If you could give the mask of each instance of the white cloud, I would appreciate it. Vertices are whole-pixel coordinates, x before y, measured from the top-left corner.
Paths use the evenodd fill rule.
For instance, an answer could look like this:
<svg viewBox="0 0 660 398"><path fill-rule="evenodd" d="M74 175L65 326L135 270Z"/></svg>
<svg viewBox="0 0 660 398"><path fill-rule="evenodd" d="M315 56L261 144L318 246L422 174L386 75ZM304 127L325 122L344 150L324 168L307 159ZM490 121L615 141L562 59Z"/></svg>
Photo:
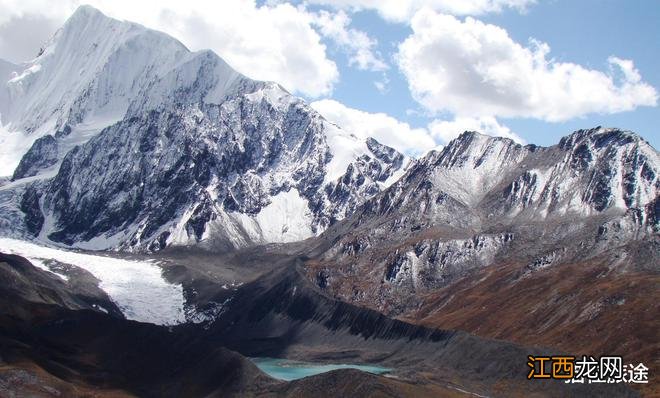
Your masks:
<svg viewBox="0 0 660 398"><path fill-rule="evenodd" d="M451 120L443 120L437 119L428 124L427 128L413 128L408 124L386 114L382 113L371 113L348 107L340 102L329 99L323 99L309 104L328 120L361 138L372 137L381 142L411 156L419 156L430 150L439 148L438 143L445 144L466 131L475 131L486 135L509 138L518 143L525 144L525 140L512 131L506 126L501 124L493 117L456 117Z"/></svg>
<svg viewBox="0 0 660 398"><path fill-rule="evenodd" d="M413 128L408 124L383 113L370 113L348 107L334 100L325 99L311 103L311 106L328 120L336 124L345 130L363 138L372 137L381 142L411 156L415 156L438 146L425 128Z"/></svg>
<svg viewBox="0 0 660 398"><path fill-rule="evenodd" d="M84 2L98 8L109 16L137 22L172 35L193 50L209 48L213 50L240 72L258 80L274 80L290 90L314 97L329 94L338 78L337 65L326 55L326 48L313 25L315 17L303 8L285 4L257 6L254 1L226 0L221 2L164 0L156 2L147 2L127 0L88 0ZM82 1L76 0L59 0L56 8L49 0L0 0L0 27L21 20L31 19L52 20L54 26L60 26ZM15 56L21 52L21 48L12 48L9 44L20 37L10 37L12 32L3 31L3 51L9 52L1 55L15 61ZM46 41L49 37L42 37L40 41ZM36 53L37 47L30 52Z"/></svg>
<svg viewBox="0 0 660 398"><path fill-rule="evenodd" d="M507 127L498 123L494 117L482 117L478 118L464 117L457 117L450 121L435 120L429 124L428 128L433 137L441 141L446 144L450 141L466 131L475 131L486 135L509 138L524 145L525 141Z"/></svg>
<svg viewBox="0 0 660 398"><path fill-rule="evenodd" d="M325 5L334 7L338 9L344 9L352 11L369 10L374 10L386 20L394 22L408 22L418 10L422 8L428 8L436 11L453 15L480 15L493 12L499 12L506 8L512 8L522 12L530 5L535 3L537 0L308 0L309 3Z"/></svg>
<svg viewBox="0 0 660 398"><path fill-rule="evenodd" d="M416 14L411 22L413 33L400 44L397 56L400 68L406 77L414 98L429 110L435 112L448 111L460 116L476 117L489 116L516 117L531 117L553 122L562 121L592 113L612 113L631 110L644 105L653 106L657 104L658 94L653 87L645 83L631 61L612 57L607 60L611 68L621 72L618 77L612 69L609 73L585 68L573 63L560 62L547 58L550 49L547 44L533 41L526 47L514 42L505 30L497 26L484 23L469 17L462 21L452 16L440 14L424 8Z"/></svg>
<svg viewBox="0 0 660 398"><path fill-rule="evenodd" d="M349 57L349 65L356 65L360 70L381 71L386 70L388 67L376 50L377 41L369 36L364 32L349 27L351 20L345 12L341 10L335 13L322 10L316 14L315 23L319 28L320 32L323 36L328 37L347 52Z"/></svg>
<svg viewBox="0 0 660 398"><path fill-rule="evenodd" d="M381 79L376 81L374 81L374 85L379 92L379 93L383 95L388 93L390 89L389 86L390 81L386 73L383 73Z"/></svg>

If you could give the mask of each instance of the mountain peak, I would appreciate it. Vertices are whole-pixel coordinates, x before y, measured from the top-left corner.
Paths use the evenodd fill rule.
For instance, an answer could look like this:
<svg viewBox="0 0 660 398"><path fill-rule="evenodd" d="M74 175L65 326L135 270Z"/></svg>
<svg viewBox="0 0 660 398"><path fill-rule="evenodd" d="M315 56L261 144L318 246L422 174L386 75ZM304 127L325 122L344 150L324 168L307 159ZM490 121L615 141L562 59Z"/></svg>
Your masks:
<svg viewBox="0 0 660 398"><path fill-rule="evenodd" d="M640 136L634 132L617 128L607 128L599 126L589 129L580 129L567 136L563 137L560 141L559 146L564 149L589 142L597 148L601 148L615 144L621 146L633 143L638 144L643 143L647 146L652 147L649 143Z"/></svg>
<svg viewBox="0 0 660 398"><path fill-rule="evenodd" d="M485 148L494 146L501 147L523 147L520 144L509 138L484 134L476 131L465 131L456 138L449 142L449 144L444 148L448 151L452 151L452 147L459 149L461 152L475 150L479 151Z"/></svg>
<svg viewBox="0 0 660 398"><path fill-rule="evenodd" d="M145 34L151 36L158 37L162 40L173 42L184 48L186 47L176 39L162 32L148 28L140 24L134 22L121 20L108 16L101 11L89 5L80 5L67 20L54 38L55 39L62 34L61 32L72 31L70 35L79 40L85 40L87 35L92 35L96 41L102 41L97 38L107 34L109 39L121 38L116 34L129 32L133 34Z"/></svg>
<svg viewBox="0 0 660 398"><path fill-rule="evenodd" d="M156 250L171 244L216 243L233 247L302 239L318 233L354 210L359 204L393 182L404 165L403 155L373 140L359 139L328 123L302 100L289 95L278 83L254 81L240 74L210 50L191 52L173 37L134 23L116 20L89 6L79 8L53 37L40 56L22 67L24 71L7 84L11 96L7 121L25 135L20 148L13 148L11 162L0 160L12 174L17 186L37 179L43 205L32 201L36 221L25 226L34 237L92 248L124 247ZM58 227L37 222L43 212L58 219ZM88 213L84 207L93 203L97 210ZM80 223L83 213L95 216ZM101 164L114 166L97 168Z"/></svg>
<svg viewBox="0 0 660 398"><path fill-rule="evenodd" d="M83 4L78 7L70 17L69 19L93 18L94 17L108 17L96 8L92 6L87 4Z"/></svg>
<svg viewBox="0 0 660 398"><path fill-rule="evenodd" d="M191 53L182 43L170 36L135 23L114 19L89 6L81 6L55 34L36 58L20 67L15 74L8 72L8 81L5 87L0 87L0 110L2 114L2 123L23 134L25 139L16 140L6 153L11 155L0 156L0 162L6 165L2 171L6 176L17 166L21 158L38 138L49 134L67 138L70 143L59 149L58 160L75 144L82 143L97 132L123 118L131 106L138 106L140 111L148 111L168 102L189 99L193 101L222 98L233 85L245 79L214 53L206 52ZM86 132L81 132L75 126L85 125Z"/></svg>
<svg viewBox="0 0 660 398"><path fill-rule="evenodd" d="M451 141L448 145L448 146L452 144L453 141L460 142L469 143L474 141L477 140L484 139L488 139L489 136L486 135L473 130L466 130L458 136Z"/></svg>
<svg viewBox="0 0 660 398"><path fill-rule="evenodd" d="M509 150L506 148L522 148L522 146L509 138L486 135L475 131L465 131L460 135L449 143L442 151L446 160L453 164L456 160L462 162L470 157L476 162L474 166L477 167L482 164L484 157L505 150Z"/></svg>
<svg viewBox="0 0 660 398"><path fill-rule="evenodd" d="M135 23L123 21L107 16L99 10L89 5L80 5L74 12L65 22L60 29L51 40L52 45L61 40L61 36L75 38L85 41L85 34L91 34L94 36L101 34L108 34L113 31L117 30L120 26L131 27L135 29L146 30L146 28Z"/></svg>

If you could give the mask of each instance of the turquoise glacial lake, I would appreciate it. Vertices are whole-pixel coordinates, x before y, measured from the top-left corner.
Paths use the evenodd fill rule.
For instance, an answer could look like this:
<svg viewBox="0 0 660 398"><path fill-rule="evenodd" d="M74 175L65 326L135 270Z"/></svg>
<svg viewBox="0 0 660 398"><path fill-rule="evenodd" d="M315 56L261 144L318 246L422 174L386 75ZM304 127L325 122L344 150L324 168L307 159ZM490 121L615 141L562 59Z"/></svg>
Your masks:
<svg viewBox="0 0 660 398"><path fill-rule="evenodd" d="M274 378L286 381L290 381L339 369L356 369L375 374L382 374L391 371L391 369L376 366L364 365L342 364L317 364L284 359L270 358L250 358L260 370Z"/></svg>

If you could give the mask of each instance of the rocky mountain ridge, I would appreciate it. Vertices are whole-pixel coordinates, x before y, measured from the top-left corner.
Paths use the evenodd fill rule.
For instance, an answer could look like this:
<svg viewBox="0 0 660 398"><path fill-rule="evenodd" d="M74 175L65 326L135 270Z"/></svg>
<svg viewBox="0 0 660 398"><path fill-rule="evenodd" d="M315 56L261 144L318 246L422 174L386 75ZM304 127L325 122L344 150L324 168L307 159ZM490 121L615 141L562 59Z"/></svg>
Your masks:
<svg viewBox="0 0 660 398"><path fill-rule="evenodd" d="M658 234L660 205L659 156L657 151L636 134L616 129L595 128L577 131L553 147L521 146L508 139L488 137L472 132L466 132L439 152L432 152L412 165L404 176L384 192L369 200L351 216L328 231L326 240L316 248L321 259L310 262L309 277L345 300L362 303L389 313L398 314L416 306L418 296L451 283L483 267L515 263L530 272L565 263L608 255L612 256L611 268L621 270L657 270L658 253L652 249L641 254L637 245L652 245Z"/></svg>

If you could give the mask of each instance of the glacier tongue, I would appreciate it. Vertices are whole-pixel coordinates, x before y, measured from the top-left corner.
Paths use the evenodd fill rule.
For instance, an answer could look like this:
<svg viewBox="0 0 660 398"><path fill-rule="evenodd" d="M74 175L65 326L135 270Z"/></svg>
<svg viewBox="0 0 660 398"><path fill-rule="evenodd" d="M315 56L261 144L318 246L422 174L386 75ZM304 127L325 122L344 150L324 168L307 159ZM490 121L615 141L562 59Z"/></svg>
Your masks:
<svg viewBox="0 0 660 398"><path fill-rule="evenodd" d="M184 308L185 303L182 286L168 283L161 275L161 269L152 262L125 260L108 256L84 254L55 248L42 246L14 239L0 238L0 251L43 260L53 259L59 262L73 265L87 270L100 281L99 287L115 302L127 319L162 325L174 325L186 322Z"/></svg>

